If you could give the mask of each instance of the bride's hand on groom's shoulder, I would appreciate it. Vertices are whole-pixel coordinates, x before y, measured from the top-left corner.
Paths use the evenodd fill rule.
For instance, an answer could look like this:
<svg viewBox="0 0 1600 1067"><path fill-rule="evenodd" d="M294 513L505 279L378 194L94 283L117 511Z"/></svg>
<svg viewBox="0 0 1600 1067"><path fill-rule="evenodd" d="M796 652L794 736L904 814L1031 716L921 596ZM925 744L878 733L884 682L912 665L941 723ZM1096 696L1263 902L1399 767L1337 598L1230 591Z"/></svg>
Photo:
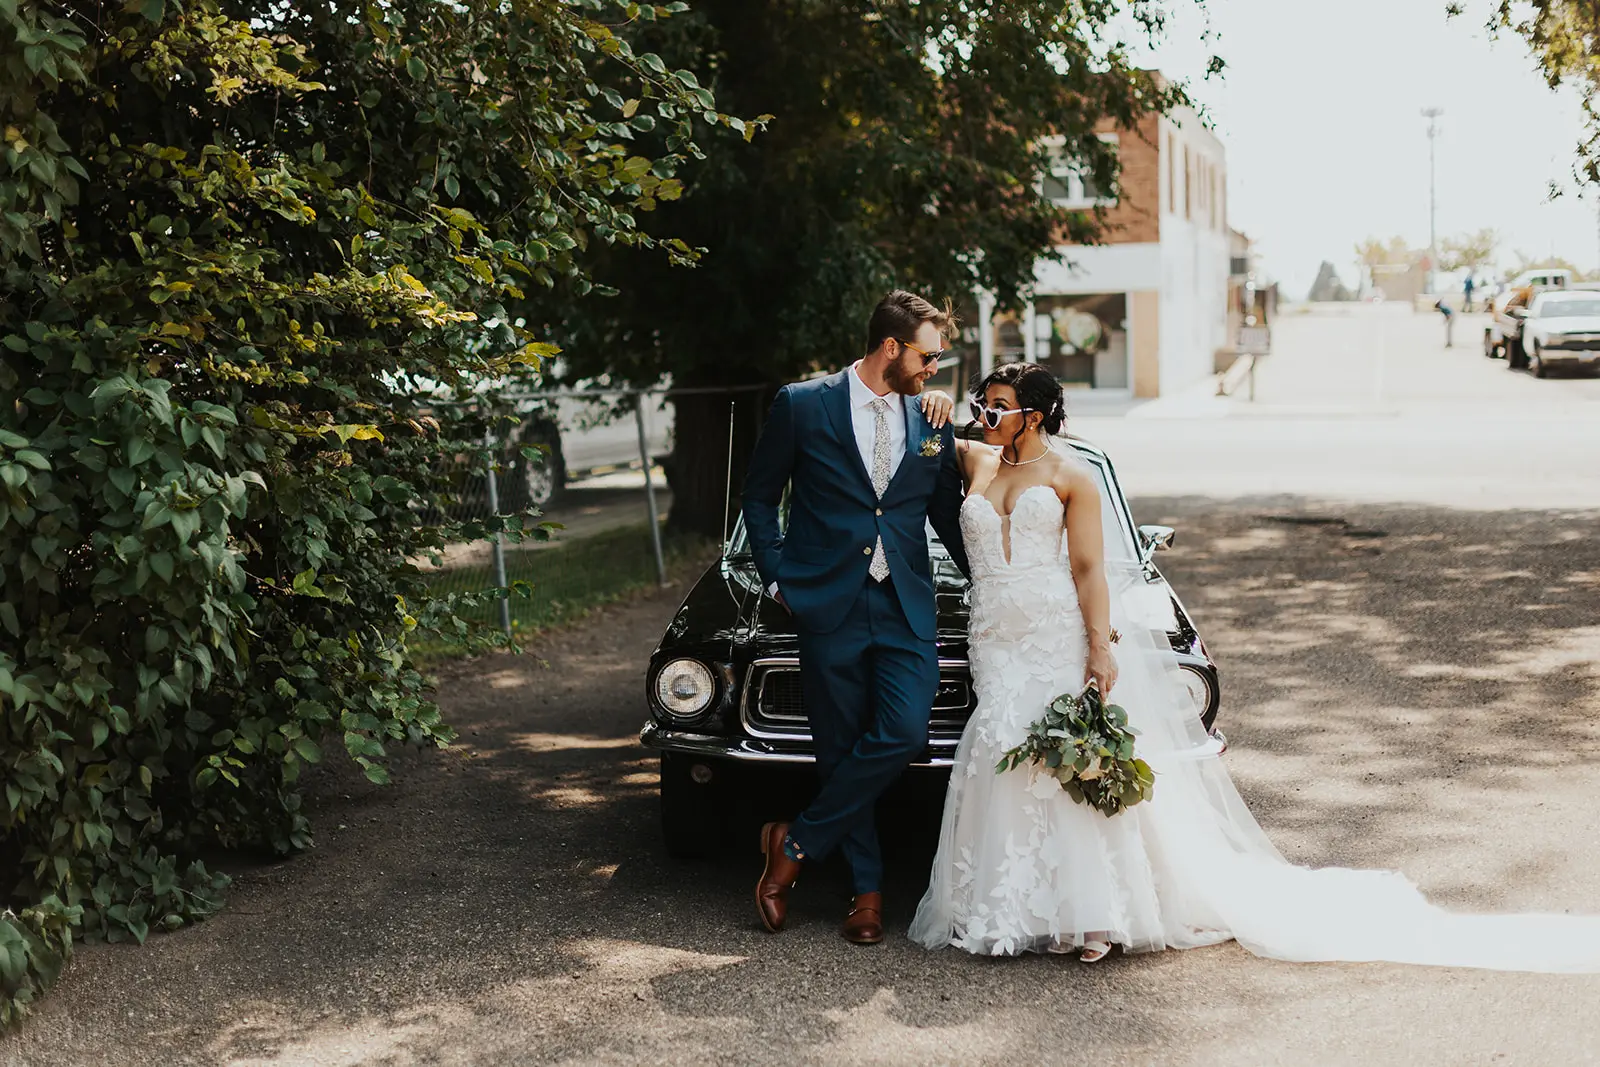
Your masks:
<svg viewBox="0 0 1600 1067"><path fill-rule="evenodd" d="M927 421L932 429L941 430L949 421L954 409L955 403L951 396L939 390L928 390L923 393L922 410Z"/></svg>

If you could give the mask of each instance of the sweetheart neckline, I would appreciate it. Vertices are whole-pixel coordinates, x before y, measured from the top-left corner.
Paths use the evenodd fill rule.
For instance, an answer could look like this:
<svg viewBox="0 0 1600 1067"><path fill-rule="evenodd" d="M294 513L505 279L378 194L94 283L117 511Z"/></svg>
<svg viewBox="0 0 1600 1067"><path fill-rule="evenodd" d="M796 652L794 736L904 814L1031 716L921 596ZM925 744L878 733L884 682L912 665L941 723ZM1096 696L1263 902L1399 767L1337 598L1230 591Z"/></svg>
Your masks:
<svg viewBox="0 0 1600 1067"><path fill-rule="evenodd" d="M1053 487L1044 483L1039 483L1026 488L1019 493L1010 510L1003 515L989 498L982 493L968 493L964 495L963 503L974 500L981 500L988 504L992 512L1003 521L1010 520L1020 506L1024 497L1035 489L1042 489L1049 490L1055 496ZM1059 497L1055 497L1059 503Z"/></svg>

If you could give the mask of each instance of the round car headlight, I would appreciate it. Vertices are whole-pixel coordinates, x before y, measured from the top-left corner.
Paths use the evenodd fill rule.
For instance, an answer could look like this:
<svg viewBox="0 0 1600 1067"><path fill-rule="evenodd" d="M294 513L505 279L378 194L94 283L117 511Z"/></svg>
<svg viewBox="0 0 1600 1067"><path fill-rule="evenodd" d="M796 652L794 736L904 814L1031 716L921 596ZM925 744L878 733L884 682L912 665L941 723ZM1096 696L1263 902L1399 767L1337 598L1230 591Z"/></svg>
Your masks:
<svg viewBox="0 0 1600 1067"><path fill-rule="evenodd" d="M696 715L709 706L715 696L716 686L712 671L704 664L694 659L679 659L667 662L656 675L655 690L657 701L668 714L677 717L690 717Z"/></svg>
<svg viewBox="0 0 1600 1067"><path fill-rule="evenodd" d="M1210 687L1206 678L1199 672L1185 668L1181 672L1187 693L1191 700L1196 717L1200 718L1204 716L1209 706L1211 697Z"/></svg>

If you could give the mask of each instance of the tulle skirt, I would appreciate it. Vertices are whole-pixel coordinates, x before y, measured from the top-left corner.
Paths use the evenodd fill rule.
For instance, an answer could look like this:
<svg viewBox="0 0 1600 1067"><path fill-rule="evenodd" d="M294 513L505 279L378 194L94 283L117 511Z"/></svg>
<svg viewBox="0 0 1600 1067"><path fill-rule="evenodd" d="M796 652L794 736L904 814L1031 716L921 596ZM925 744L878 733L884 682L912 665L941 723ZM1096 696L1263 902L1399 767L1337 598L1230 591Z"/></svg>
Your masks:
<svg viewBox="0 0 1600 1067"><path fill-rule="evenodd" d="M1600 916L1546 914L1466 915L1436 907L1399 871L1296 867L1282 858L1245 806L1195 713L1158 620L1163 612L1137 568L1112 570L1113 624L1124 636L1115 649L1121 674L1111 699L1126 708L1139 734L1136 751L1157 771L1153 798L1109 818L1073 801L1054 780L1023 767L996 774L1001 753L1018 743L1052 698L1082 687L1086 644L1075 596L1053 579L981 581L974 591L970 658L978 703L957 750L930 882L910 930L913 940L931 949L953 945L977 954L1006 955L1082 944L1085 934L1106 932L1128 951L1192 948L1232 939L1259 956L1292 961L1376 961L1528 971L1600 973Z"/></svg>

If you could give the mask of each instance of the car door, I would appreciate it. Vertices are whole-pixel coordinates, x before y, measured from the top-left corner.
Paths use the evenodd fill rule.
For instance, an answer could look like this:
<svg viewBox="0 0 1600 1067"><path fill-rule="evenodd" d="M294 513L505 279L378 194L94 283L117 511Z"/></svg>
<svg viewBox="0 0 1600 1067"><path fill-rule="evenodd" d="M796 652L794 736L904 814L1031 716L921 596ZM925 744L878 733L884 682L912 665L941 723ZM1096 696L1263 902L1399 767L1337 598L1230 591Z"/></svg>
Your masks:
<svg viewBox="0 0 1600 1067"><path fill-rule="evenodd" d="M1531 348L1544 342L1542 320L1542 313L1548 302L1542 294L1534 297L1528 305L1527 315L1523 320L1523 332L1522 336L1524 347Z"/></svg>
<svg viewBox="0 0 1600 1067"><path fill-rule="evenodd" d="M1503 335L1509 338L1516 338L1520 333L1531 294L1527 289L1514 294L1507 302L1500 318L1500 323Z"/></svg>

